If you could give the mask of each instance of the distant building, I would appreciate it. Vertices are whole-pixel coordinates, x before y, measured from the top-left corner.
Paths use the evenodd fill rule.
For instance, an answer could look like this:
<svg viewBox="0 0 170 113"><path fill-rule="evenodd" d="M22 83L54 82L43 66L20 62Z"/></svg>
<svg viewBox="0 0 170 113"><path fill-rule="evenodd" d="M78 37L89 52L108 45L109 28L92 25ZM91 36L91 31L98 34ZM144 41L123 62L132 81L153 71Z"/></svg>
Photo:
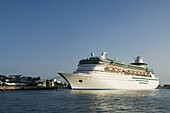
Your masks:
<svg viewBox="0 0 170 113"><path fill-rule="evenodd" d="M39 80L39 82L38 82L37 86L42 87L46 87L46 81L44 80Z"/></svg>
<svg viewBox="0 0 170 113"><path fill-rule="evenodd" d="M6 76L4 75L0 75L0 86L36 86L48 88L68 88L68 83L63 82L61 81L56 80L58 79L43 80L42 81L40 77L28 77L21 75L10 75Z"/></svg>
<svg viewBox="0 0 170 113"><path fill-rule="evenodd" d="M1 87L3 83L0 79L0 85Z"/></svg>
<svg viewBox="0 0 170 113"><path fill-rule="evenodd" d="M5 81L7 77L8 76L2 75L0 75L0 86L3 86Z"/></svg>
<svg viewBox="0 0 170 113"><path fill-rule="evenodd" d="M162 86L165 88L170 89L170 84L166 84Z"/></svg>
<svg viewBox="0 0 170 113"><path fill-rule="evenodd" d="M51 80L46 80L45 83L46 84L45 87L49 87L58 88L68 88L68 84L64 82L60 81L57 81L57 79L49 79Z"/></svg>
<svg viewBox="0 0 170 113"><path fill-rule="evenodd" d="M22 86L20 85L26 86L24 85L31 86L37 86L38 83L40 79L40 77L27 77L20 75L11 75L7 76L7 78L5 80L5 85L15 85L19 86L17 85Z"/></svg>
<svg viewBox="0 0 170 113"><path fill-rule="evenodd" d="M0 75L0 81L3 81L8 77L4 75Z"/></svg>

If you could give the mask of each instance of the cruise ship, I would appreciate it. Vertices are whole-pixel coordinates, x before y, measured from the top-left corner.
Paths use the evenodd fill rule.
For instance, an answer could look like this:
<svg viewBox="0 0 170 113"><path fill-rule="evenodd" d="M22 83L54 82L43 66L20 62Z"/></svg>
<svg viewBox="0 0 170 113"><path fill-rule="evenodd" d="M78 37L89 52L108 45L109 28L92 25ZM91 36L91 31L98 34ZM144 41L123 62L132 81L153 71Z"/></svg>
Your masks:
<svg viewBox="0 0 170 113"><path fill-rule="evenodd" d="M105 52L101 52L103 53L99 56L94 56L94 53L91 53L90 57L85 59L80 60L78 66L77 70L72 73L63 73L59 72L58 74L64 78L70 85L72 90L73 89L93 89L112 90L116 89L141 90L149 90L157 88L159 84L159 80L155 73L150 69L147 67L147 63L143 61L142 57L138 56L135 59L134 63L127 64L117 60L115 57L112 61L112 59L107 58L107 53Z"/></svg>

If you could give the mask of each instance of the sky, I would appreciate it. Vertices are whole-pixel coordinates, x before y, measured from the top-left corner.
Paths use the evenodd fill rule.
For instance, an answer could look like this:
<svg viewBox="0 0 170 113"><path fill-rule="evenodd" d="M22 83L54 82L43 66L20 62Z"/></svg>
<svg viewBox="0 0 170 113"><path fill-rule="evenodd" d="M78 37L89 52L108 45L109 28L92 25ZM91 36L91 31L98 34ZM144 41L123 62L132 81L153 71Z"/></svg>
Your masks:
<svg viewBox="0 0 170 113"><path fill-rule="evenodd" d="M39 76L42 78L50 78L58 76L57 72L72 72L76 70L79 60L89 57L89 53L93 52L98 56L104 51L108 53L108 58L112 59L116 58L127 63L133 62L136 56L142 56L150 69L151 67L160 79L160 84L165 84L170 83L170 8L170 0L0 0L0 74L6 75L17 74L21 74L25 76Z"/></svg>

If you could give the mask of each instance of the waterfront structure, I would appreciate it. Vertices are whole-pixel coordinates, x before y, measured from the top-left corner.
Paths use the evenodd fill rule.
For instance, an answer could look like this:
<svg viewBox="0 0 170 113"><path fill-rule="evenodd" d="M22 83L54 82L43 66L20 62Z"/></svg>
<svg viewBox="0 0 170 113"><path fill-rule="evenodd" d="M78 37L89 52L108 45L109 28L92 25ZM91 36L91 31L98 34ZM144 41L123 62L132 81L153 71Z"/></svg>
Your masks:
<svg viewBox="0 0 170 113"><path fill-rule="evenodd" d="M45 87L49 87L60 88L68 88L68 84L65 82L59 81L56 79L49 79L51 80L46 80L45 83L46 84Z"/></svg>
<svg viewBox="0 0 170 113"><path fill-rule="evenodd" d="M136 58L134 63L126 64L116 59L112 60L107 58L107 53L103 51L101 56L94 56L94 53L91 53L91 55L89 58L80 60L76 71L72 73L63 73L59 72L58 74L62 76L70 85L72 89L128 89L143 90L156 89L159 84L159 80L155 73L147 67L147 63L144 63L142 58L139 56Z"/></svg>
<svg viewBox="0 0 170 113"><path fill-rule="evenodd" d="M170 84L166 84L162 85L160 85L159 84L158 89L170 89Z"/></svg>
<svg viewBox="0 0 170 113"><path fill-rule="evenodd" d="M1 74L0 79L2 82L1 84L4 86L36 86L40 80L40 77L27 77L20 75L14 75L2 76Z"/></svg>
<svg viewBox="0 0 170 113"><path fill-rule="evenodd" d="M0 85L1 87L3 83L0 79Z"/></svg>
<svg viewBox="0 0 170 113"><path fill-rule="evenodd" d="M0 91L17 90L41 90L46 89L44 90L51 89L63 88L67 88L69 87L67 83L60 81L59 81L56 79L45 80L41 80L40 77L28 77L21 75L0 75Z"/></svg>

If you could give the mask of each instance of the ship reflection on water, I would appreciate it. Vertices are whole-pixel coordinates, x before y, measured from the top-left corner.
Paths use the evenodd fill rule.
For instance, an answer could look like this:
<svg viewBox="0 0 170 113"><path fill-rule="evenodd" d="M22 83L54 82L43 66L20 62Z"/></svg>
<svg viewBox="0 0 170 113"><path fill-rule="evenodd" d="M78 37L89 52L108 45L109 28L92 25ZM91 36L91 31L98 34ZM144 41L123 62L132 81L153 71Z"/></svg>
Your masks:
<svg viewBox="0 0 170 113"><path fill-rule="evenodd" d="M136 97L151 96L156 96L154 95L158 94L158 89L154 89L152 90L70 90L70 93L73 94L85 94L90 95L88 94L92 95L101 96L99 95L104 96L111 96L118 97L116 96L122 97L120 96L124 97L128 97L126 96L133 97L133 96Z"/></svg>
<svg viewBox="0 0 170 113"><path fill-rule="evenodd" d="M85 106L87 108L92 110L92 112L97 112L95 111L104 112L112 112L119 111L124 112L122 111L135 112L144 112L142 111L148 112L146 111L153 112L158 112L158 109L154 107L155 96L156 98L158 94L159 96L159 91L157 90L145 90L141 91L127 90L70 90L70 93L73 95L80 97L79 99L81 99L81 103L83 100L83 106ZM156 102L157 104L160 102Z"/></svg>

